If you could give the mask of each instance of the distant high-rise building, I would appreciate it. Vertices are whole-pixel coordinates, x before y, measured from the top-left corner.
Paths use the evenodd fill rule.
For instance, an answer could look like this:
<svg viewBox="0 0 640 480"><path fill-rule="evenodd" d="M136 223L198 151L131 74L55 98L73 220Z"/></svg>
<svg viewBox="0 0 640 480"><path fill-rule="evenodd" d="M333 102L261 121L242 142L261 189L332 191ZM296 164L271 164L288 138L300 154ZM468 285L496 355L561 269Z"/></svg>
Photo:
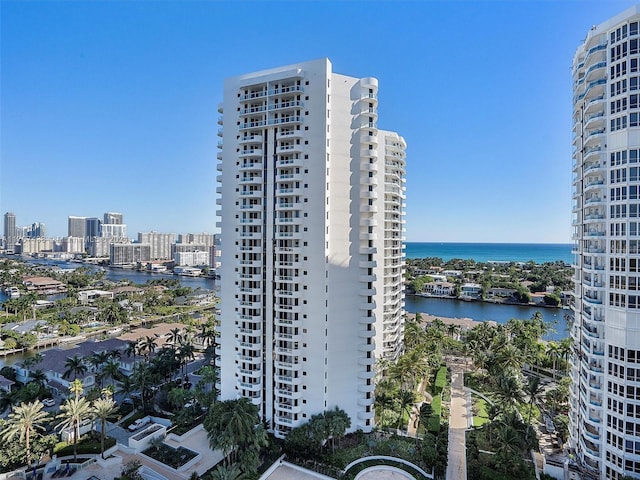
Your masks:
<svg viewBox="0 0 640 480"><path fill-rule="evenodd" d="M10 212L6 212L4 216L4 232L5 246L8 250L12 250L17 240L16 221L16 217L14 213Z"/></svg>
<svg viewBox="0 0 640 480"><path fill-rule="evenodd" d="M42 238L46 237L46 224L39 222L34 222L31 226L26 227L26 231L24 236L27 238Z"/></svg>
<svg viewBox="0 0 640 480"><path fill-rule="evenodd" d="M374 425L374 397L376 360L396 360L402 351L404 284L405 140L395 132L380 130L377 125L378 81L373 78L355 78L333 73L330 61L323 59L243 75L224 81L222 145L219 181L222 246L226 249L221 271L221 314L220 318L221 398L247 397L260 408L261 416L277 436L282 436L314 415L340 406L351 418L351 430L371 431Z"/></svg>
<svg viewBox="0 0 640 480"><path fill-rule="evenodd" d="M111 224L103 223L100 230L101 232L100 236L104 238L109 238L116 237L118 238L127 236L127 230L125 224Z"/></svg>
<svg viewBox="0 0 640 480"><path fill-rule="evenodd" d="M92 217L90 218L86 218L86 235L87 239L91 239L91 238L100 236L101 228L101 223L102 223L100 219L96 217Z"/></svg>
<svg viewBox="0 0 640 480"><path fill-rule="evenodd" d="M640 478L640 236L640 45L640 6L635 6L599 25L591 27L574 56L573 65L573 227L575 261L574 319L571 330L573 345L569 415L570 445L576 459L592 478L611 479Z"/></svg>
<svg viewBox="0 0 640 480"><path fill-rule="evenodd" d="M186 234L179 234L177 243L184 244L200 244L204 245L208 247L214 244L214 234L202 233L197 234L189 233Z"/></svg>
<svg viewBox="0 0 640 480"><path fill-rule="evenodd" d="M68 216L68 236L73 237L86 238L86 217L72 216Z"/></svg>
<svg viewBox="0 0 640 480"><path fill-rule="evenodd" d="M103 223L106 224L113 224L118 225L123 224L123 214L121 213L111 212L106 212L108 213L105 213L103 219L104 217Z"/></svg>
<svg viewBox="0 0 640 480"><path fill-rule="evenodd" d="M151 246L147 244L131 244L133 243L120 244L112 243L110 246L110 264L115 265L123 265L149 262L151 259Z"/></svg>
<svg viewBox="0 0 640 480"><path fill-rule="evenodd" d="M138 243L143 243L151 245L151 260L168 260L172 258L172 253L171 248L175 241L176 237L175 233L142 232L138 232Z"/></svg>

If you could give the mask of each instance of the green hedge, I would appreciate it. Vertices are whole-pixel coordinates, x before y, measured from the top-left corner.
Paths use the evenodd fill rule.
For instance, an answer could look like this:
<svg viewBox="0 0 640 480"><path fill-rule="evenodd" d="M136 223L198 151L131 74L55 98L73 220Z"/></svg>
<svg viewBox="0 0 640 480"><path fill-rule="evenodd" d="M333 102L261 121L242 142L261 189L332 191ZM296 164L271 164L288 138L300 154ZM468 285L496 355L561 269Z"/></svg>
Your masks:
<svg viewBox="0 0 640 480"><path fill-rule="evenodd" d="M441 421L442 405L441 407L442 398L441 393L433 397L431 404L433 413L429 418L427 422L427 431L435 435L439 434Z"/></svg>
<svg viewBox="0 0 640 480"><path fill-rule="evenodd" d="M438 394L441 393L445 386L446 382L447 369L446 366L441 366L436 375L434 386L434 393Z"/></svg>
<svg viewBox="0 0 640 480"><path fill-rule="evenodd" d="M427 431L432 434L436 435L439 433L440 429L440 420L441 420L440 416L433 415L428 419L427 426Z"/></svg>
<svg viewBox="0 0 640 480"><path fill-rule="evenodd" d="M436 416L440 417L442 408L441 409L442 396L439 394L434 396L431 403L433 414L435 416Z"/></svg>

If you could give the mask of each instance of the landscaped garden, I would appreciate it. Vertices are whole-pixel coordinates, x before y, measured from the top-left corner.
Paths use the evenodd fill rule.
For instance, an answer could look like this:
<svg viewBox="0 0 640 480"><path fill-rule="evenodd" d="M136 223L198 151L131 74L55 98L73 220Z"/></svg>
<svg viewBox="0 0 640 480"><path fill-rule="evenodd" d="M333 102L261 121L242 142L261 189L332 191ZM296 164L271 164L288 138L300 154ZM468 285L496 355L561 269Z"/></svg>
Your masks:
<svg viewBox="0 0 640 480"><path fill-rule="evenodd" d="M177 469L184 465L197 456L197 453L184 447L179 447L176 449L163 443L161 443L150 447L141 453L175 469Z"/></svg>

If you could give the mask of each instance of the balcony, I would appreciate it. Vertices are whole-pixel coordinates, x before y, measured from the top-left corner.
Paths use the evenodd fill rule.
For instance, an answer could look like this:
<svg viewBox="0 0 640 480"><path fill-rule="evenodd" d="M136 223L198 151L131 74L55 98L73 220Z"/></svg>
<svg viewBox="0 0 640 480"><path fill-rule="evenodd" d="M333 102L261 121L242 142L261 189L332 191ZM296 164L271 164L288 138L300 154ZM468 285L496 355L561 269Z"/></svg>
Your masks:
<svg viewBox="0 0 640 480"><path fill-rule="evenodd" d="M238 167L240 171L260 170L260 172L263 168L263 164L260 162L248 162L244 163L240 163L242 164Z"/></svg>
<svg viewBox="0 0 640 480"><path fill-rule="evenodd" d="M238 155L240 157L238 158L253 157L262 157L263 155L263 150L260 148L254 148L252 149L248 149L240 151Z"/></svg>
<svg viewBox="0 0 640 480"><path fill-rule="evenodd" d="M364 172L377 172L378 170L377 162L376 161L372 162L366 161L361 161L360 164L360 170Z"/></svg>
<svg viewBox="0 0 640 480"><path fill-rule="evenodd" d="M243 130L255 128L259 128L263 127L267 125L266 121L262 120L257 120L255 121L247 122L240 125L238 129Z"/></svg>
<svg viewBox="0 0 640 480"><path fill-rule="evenodd" d="M604 95L600 95L591 99L587 104L585 108L584 115L590 115L601 110L606 106L606 102Z"/></svg>
<svg viewBox="0 0 640 480"><path fill-rule="evenodd" d="M282 159L278 158L276 162L276 167L280 168L287 167L296 167L303 166L303 161L299 158L292 158Z"/></svg>
<svg viewBox="0 0 640 480"><path fill-rule="evenodd" d="M586 302L593 305L601 305L603 301L597 298L592 298L584 295L583 300Z"/></svg>
<svg viewBox="0 0 640 480"><path fill-rule="evenodd" d="M263 105L259 105L257 106L253 106L245 108L238 113L241 115L249 115L266 111L266 107Z"/></svg>
<svg viewBox="0 0 640 480"><path fill-rule="evenodd" d="M268 120L268 125L274 125L289 124L302 123L303 121L302 117L300 116L295 115L291 115L289 116L281 117L277 118L273 118Z"/></svg>
<svg viewBox="0 0 640 480"><path fill-rule="evenodd" d="M278 103L270 103L268 107L269 111L278 110L282 110L300 108L304 106L303 102L296 100L287 101Z"/></svg>
<svg viewBox="0 0 640 480"><path fill-rule="evenodd" d="M378 144L377 136L374 134L370 135L370 131L365 129L364 129L360 131L360 143L376 145Z"/></svg>
<svg viewBox="0 0 640 480"><path fill-rule="evenodd" d="M274 89L269 91L269 95L276 96L293 93L298 92L304 92L304 88L302 86L298 85L291 85L289 86L284 86L278 89Z"/></svg>
<svg viewBox="0 0 640 480"><path fill-rule="evenodd" d="M281 182L300 182L302 181L302 177L303 176L298 173L282 173L278 175L276 175L276 181Z"/></svg>
<svg viewBox="0 0 640 480"><path fill-rule="evenodd" d="M251 143L262 143L263 139L262 135L252 134L254 135L248 135L241 138L239 142L242 146L242 144Z"/></svg>
<svg viewBox="0 0 640 480"><path fill-rule="evenodd" d="M248 100L259 98L263 98L266 97L268 92L265 90L259 90L261 91L256 91L245 94L241 94L239 98L243 101Z"/></svg>
<svg viewBox="0 0 640 480"><path fill-rule="evenodd" d="M605 121L605 116L604 111L597 111L591 114L586 117L586 121L584 125L585 129L591 129L595 128L604 127Z"/></svg>
<svg viewBox="0 0 640 480"><path fill-rule="evenodd" d="M277 139L290 138L295 138L297 137L302 138L304 133L300 130L296 129L291 129L289 130L283 130L278 132L276 136Z"/></svg>
<svg viewBox="0 0 640 480"><path fill-rule="evenodd" d="M605 136L605 129L601 128L588 132L585 138L584 142L584 146L586 147L594 145L598 145L604 140Z"/></svg>
<svg viewBox="0 0 640 480"><path fill-rule="evenodd" d="M296 152L298 153L303 151L303 146L298 144L290 144L288 145L283 145L276 148L276 153L279 154L292 153Z"/></svg>

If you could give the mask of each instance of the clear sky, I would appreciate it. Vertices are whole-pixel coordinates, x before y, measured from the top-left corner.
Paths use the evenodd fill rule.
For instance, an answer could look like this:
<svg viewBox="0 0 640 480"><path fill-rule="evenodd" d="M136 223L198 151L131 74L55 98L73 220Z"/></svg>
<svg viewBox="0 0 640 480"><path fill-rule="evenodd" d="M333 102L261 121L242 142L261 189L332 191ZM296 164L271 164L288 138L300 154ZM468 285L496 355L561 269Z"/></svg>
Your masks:
<svg viewBox="0 0 640 480"><path fill-rule="evenodd" d="M19 227L38 221L46 223L50 236L66 235L67 215L100 217L107 211L123 212L130 237L140 231L183 232L215 232L216 125L224 77L328 56L335 72L356 77L373 76L379 78L379 128L398 131L407 140L407 241L528 242L569 242L571 233L571 67L574 51L591 27L635 4L629 1L479 1L310 1L261 2L233 1L90 1L0 2L1 33L0 112L0 212L14 211Z"/></svg>

